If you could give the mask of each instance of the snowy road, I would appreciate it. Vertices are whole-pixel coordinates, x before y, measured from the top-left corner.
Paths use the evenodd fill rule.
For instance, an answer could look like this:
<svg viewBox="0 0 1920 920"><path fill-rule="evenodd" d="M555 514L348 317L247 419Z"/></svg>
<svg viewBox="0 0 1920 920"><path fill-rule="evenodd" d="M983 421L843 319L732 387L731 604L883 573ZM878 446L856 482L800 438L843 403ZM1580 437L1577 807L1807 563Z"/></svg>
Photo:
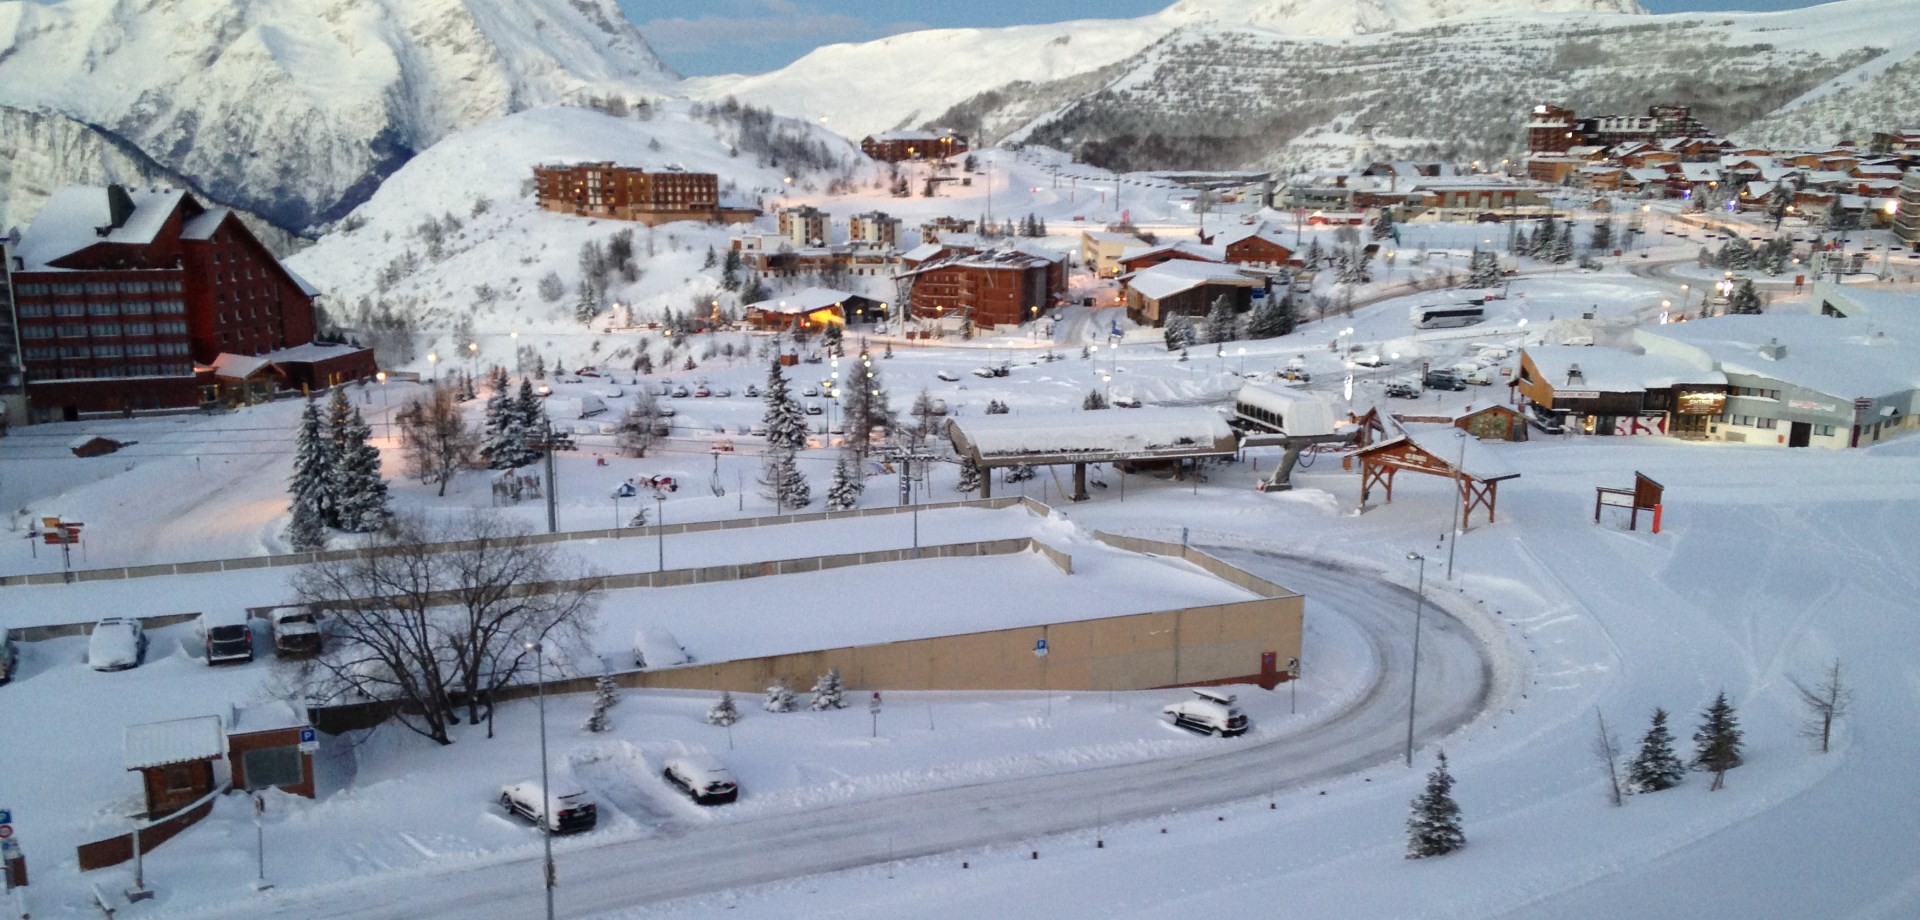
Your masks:
<svg viewBox="0 0 1920 920"><path fill-rule="evenodd" d="M1218 548L1221 556L1308 595L1309 617L1346 616L1367 639L1379 678L1346 708L1300 732L1263 742L1220 742L1218 754L990 782L702 826L668 824L647 838L611 840L579 850L563 841L559 855L557 908L562 917L588 917L647 903L970 848L1019 844L1105 822L1109 825L1282 792L1399 759L1403 749L1414 593L1366 573L1252 550ZM537 916L543 909L538 858L483 858L311 888L275 891L265 900L179 914L194 917L417 918L433 916ZM1421 692L1417 723L1422 743L1445 735L1474 718L1492 698L1493 674L1486 651L1460 621L1428 604L1420 655Z"/></svg>

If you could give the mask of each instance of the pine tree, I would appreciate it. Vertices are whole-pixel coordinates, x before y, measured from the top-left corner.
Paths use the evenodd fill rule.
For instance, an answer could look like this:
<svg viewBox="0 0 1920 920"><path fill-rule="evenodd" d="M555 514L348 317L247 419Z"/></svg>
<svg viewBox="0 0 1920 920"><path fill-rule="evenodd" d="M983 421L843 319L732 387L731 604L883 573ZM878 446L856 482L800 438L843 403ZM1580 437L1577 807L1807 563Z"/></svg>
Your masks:
<svg viewBox="0 0 1920 920"><path fill-rule="evenodd" d="M863 457L869 452L875 429L884 436L892 432L897 423L879 370L866 350L862 349L847 371L841 383L848 443Z"/></svg>
<svg viewBox="0 0 1920 920"><path fill-rule="evenodd" d="M737 707L729 691L723 691L721 698L709 709L705 718L708 723L717 726L729 726L739 721L740 717Z"/></svg>
<svg viewBox="0 0 1920 920"><path fill-rule="evenodd" d="M380 451L370 443L371 431L358 408L352 408L348 417L334 462L333 473L337 528L352 533L372 533L383 527L390 516L388 485L381 474Z"/></svg>
<svg viewBox="0 0 1920 920"><path fill-rule="evenodd" d="M290 482L290 509L292 517L285 534L288 543L297 550L303 551L321 548L325 544L327 520L332 508L331 494L332 444L327 435L317 399L309 396L296 437L293 475Z"/></svg>
<svg viewBox="0 0 1920 920"><path fill-rule="evenodd" d="M973 457L969 455L963 459L956 487L957 491L969 495L979 490L982 483L980 470Z"/></svg>
<svg viewBox="0 0 1920 920"><path fill-rule="evenodd" d="M1291 334L1294 326L1294 304L1291 291L1278 298L1269 296L1255 309L1249 323L1248 336L1255 339L1267 339Z"/></svg>
<svg viewBox="0 0 1920 920"><path fill-rule="evenodd" d="M523 378L514 404L514 419L518 431L517 440L510 442L509 449L514 459L508 464L514 467L523 466L540 455L527 445L536 440L544 441L549 426L544 404L534 391L530 382Z"/></svg>
<svg viewBox="0 0 1920 920"><path fill-rule="evenodd" d="M1638 753L1628 768L1628 789L1636 793L1658 791L1674 787L1682 781L1685 769L1673 750L1673 738L1667 726L1668 715L1664 709L1656 708L1653 713L1651 726L1643 738Z"/></svg>
<svg viewBox="0 0 1920 920"><path fill-rule="evenodd" d="M1464 846L1466 841L1461 824L1461 812L1451 793L1454 781L1447 769L1447 761L1443 751L1438 756L1438 763L1429 775L1425 791L1411 802L1412 811L1407 823L1409 835L1406 859L1416 859L1448 854Z"/></svg>
<svg viewBox="0 0 1920 920"><path fill-rule="evenodd" d="M1191 317L1184 314L1177 313L1165 319L1164 337L1169 351L1179 350L1195 344L1197 337Z"/></svg>
<svg viewBox="0 0 1920 920"><path fill-rule="evenodd" d="M591 715L585 726L586 730L596 733L608 731L612 727L607 711L619 702L619 687L611 676L603 674L596 679L595 698Z"/></svg>
<svg viewBox="0 0 1920 920"><path fill-rule="evenodd" d="M857 506L864 488L864 480L858 456L849 450L844 452L836 467L829 487L826 510L835 512L851 510Z"/></svg>
<svg viewBox="0 0 1920 920"><path fill-rule="evenodd" d="M1550 252L1558 235L1558 225L1554 215L1550 210L1542 219L1536 228L1528 249L1528 254L1535 258L1546 259L1550 257Z"/></svg>
<svg viewBox="0 0 1920 920"><path fill-rule="evenodd" d="M1469 273L1464 286L1471 288L1489 288L1498 286L1501 282L1501 273L1497 255L1490 251L1482 250L1476 247L1473 251L1469 263Z"/></svg>
<svg viewBox="0 0 1920 920"><path fill-rule="evenodd" d="M784 713L793 711L796 705L795 694L785 681L777 679L774 683L767 688L765 698L763 702L763 709L768 712Z"/></svg>
<svg viewBox="0 0 1920 920"><path fill-rule="evenodd" d="M1396 233L1393 213L1391 207L1381 207L1378 215L1372 226L1371 236L1373 240L1383 240L1394 237Z"/></svg>
<svg viewBox="0 0 1920 920"><path fill-rule="evenodd" d="M1743 315L1759 315L1762 311L1761 302L1752 279L1743 279L1731 295L1729 303L1729 313Z"/></svg>
<svg viewBox="0 0 1920 920"><path fill-rule="evenodd" d="M482 437L481 454L487 458L491 469L503 469L512 465L518 454L512 433L519 430L519 417L513 396L506 386L497 383L484 408L484 424Z"/></svg>
<svg viewBox="0 0 1920 920"><path fill-rule="evenodd" d="M841 676L837 668L832 668L818 679L812 689L812 699L809 707L814 711L823 711L829 709L842 709L846 707Z"/></svg>
<svg viewBox="0 0 1920 920"><path fill-rule="evenodd" d="M1702 714L1702 723L1693 736L1696 747L1693 766L1715 773L1714 789L1720 788L1724 772L1742 765L1742 734L1735 711L1723 690Z"/></svg>
<svg viewBox="0 0 1920 920"><path fill-rule="evenodd" d="M1588 247L1595 252L1603 253L1613 248L1614 226L1610 220L1604 220L1593 223Z"/></svg>
<svg viewBox="0 0 1920 920"><path fill-rule="evenodd" d="M1208 342L1217 344L1238 339L1238 320L1233 297L1223 293L1212 302L1207 318Z"/></svg>
<svg viewBox="0 0 1920 920"><path fill-rule="evenodd" d="M1554 238L1547 256L1548 260L1555 264L1563 264L1572 260L1574 252L1573 223L1569 221L1561 225L1559 235Z"/></svg>
<svg viewBox="0 0 1920 920"><path fill-rule="evenodd" d="M804 410L792 395L782 367L776 360L771 365L762 397L765 409L763 420L767 428L766 440L769 447L787 450L797 450L805 448L808 442L807 424Z"/></svg>
<svg viewBox="0 0 1920 920"><path fill-rule="evenodd" d="M584 324L589 324L599 312L599 295L587 281L583 280L577 287L577 294L575 308L575 319Z"/></svg>

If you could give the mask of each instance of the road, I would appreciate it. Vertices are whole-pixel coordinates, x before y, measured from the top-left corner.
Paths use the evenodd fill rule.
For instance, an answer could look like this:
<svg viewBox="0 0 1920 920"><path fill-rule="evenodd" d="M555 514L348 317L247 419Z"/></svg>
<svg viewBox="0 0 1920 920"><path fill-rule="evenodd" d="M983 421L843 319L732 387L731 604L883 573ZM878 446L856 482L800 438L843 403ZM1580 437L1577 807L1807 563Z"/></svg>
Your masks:
<svg viewBox="0 0 1920 920"><path fill-rule="evenodd" d="M1257 737L1219 742L1219 753L988 782L693 827L669 823L644 839L612 839L581 850L566 845L558 856L557 915L572 918L590 917L643 904L923 856L1027 841L1092 827L1102 818L1110 825L1300 789L1352 772L1398 762L1404 748L1413 593L1352 569L1255 550L1220 547L1211 550L1238 565L1307 594L1309 617L1345 616L1369 642L1379 678L1346 708L1298 734L1261 741ZM539 860L518 856L461 860L460 864L274 892L265 899L183 914L197 917L418 918L446 916L539 916L543 910ZM1418 733L1422 745L1448 734L1476 716L1490 702L1490 669L1486 651L1460 622L1429 604L1421 643Z"/></svg>

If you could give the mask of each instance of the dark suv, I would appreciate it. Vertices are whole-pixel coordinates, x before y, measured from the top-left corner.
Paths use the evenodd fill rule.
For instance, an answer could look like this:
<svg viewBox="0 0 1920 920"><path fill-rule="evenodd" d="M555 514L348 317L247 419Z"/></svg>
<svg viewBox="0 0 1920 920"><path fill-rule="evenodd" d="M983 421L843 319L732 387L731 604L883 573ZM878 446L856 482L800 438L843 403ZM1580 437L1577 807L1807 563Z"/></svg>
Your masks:
<svg viewBox="0 0 1920 920"><path fill-rule="evenodd" d="M209 665L232 662L250 662L255 658L249 617L243 614L230 617L217 617L210 615L203 617L202 631L206 660Z"/></svg>
<svg viewBox="0 0 1920 920"><path fill-rule="evenodd" d="M1465 390L1467 386L1464 380L1451 370L1436 369L1428 371L1423 381L1423 386L1428 389L1459 391Z"/></svg>

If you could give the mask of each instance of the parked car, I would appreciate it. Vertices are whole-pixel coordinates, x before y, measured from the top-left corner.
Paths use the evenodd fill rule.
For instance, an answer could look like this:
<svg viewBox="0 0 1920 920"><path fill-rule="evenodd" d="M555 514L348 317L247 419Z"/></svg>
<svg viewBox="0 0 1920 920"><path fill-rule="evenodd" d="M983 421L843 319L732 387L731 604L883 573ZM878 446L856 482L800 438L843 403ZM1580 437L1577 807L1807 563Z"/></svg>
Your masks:
<svg viewBox="0 0 1920 920"><path fill-rule="evenodd" d="M1411 384L1403 382L1394 382L1387 385L1385 395L1392 398L1415 399L1419 398L1419 391Z"/></svg>
<svg viewBox="0 0 1920 920"><path fill-rule="evenodd" d="M321 650L322 642L318 613L306 607L283 607L273 611L270 616L275 655L284 658L301 658L317 656Z"/></svg>
<svg viewBox="0 0 1920 920"><path fill-rule="evenodd" d="M819 395L818 388L814 386L806 386L801 395L809 397L814 397Z"/></svg>
<svg viewBox="0 0 1920 920"><path fill-rule="evenodd" d="M732 396L732 391L726 387L719 387L712 390L713 396L717 398L724 398Z"/></svg>
<svg viewBox="0 0 1920 920"><path fill-rule="evenodd" d="M743 392L743 397L753 398L757 398L762 395L757 385L749 384Z"/></svg>
<svg viewBox="0 0 1920 920"><path fill-rule="evenodd" d="M956 375L943 369L936 374L937 378L943 381L950 382L957 382L960 378Z"/></svg>
<svg viewBox="0 0 1920 920"><path fill-rule="evenodd" d="M671 632L657 625L642 626L636 633L633 642L633 658L635 667L645 669L675 667L689 663L693 660Z"/></svg>
<svg viewBox="0 0 1920 920"><path fill-rule="evenodd" d="M584 790L557 792L548 800L547 807L541 807L542 787L541 782L530 780L502 786L499 802L508 813L518 815L538 826L544 824L551 833L574 833L592 829L597 821L597 806ZM573 789L569 785L561 789Z"/></svg>
<svg viewBox="0 0 1920 920"><path fill-rule="evenodd" d="M1387 362L1380 357L1377 353L1366 353L1357 355L1350 360L1353 365L1365 367L1379 367L1384 366Z"/></svg>
<svg viewBox="0 0 1920 920"><path fill-rule="evenodd" d="M140 622L135 619L120 617L107 617L97 622L90 636L88 646L88 664L96 671L115 671L134 668L143 662L147 647L147 640Z"/></svg>
<svg viewBox="0 0 1920 920"><path fill-rule="evenodd" d="M251 662L254 658L250 614L241 610L236 612L201 614L200 626L207 665L233 662Z"/></svg>
<svg viewBox="0 0 1920 920"><path fill-rule="evenodd" d="M5 684L11 681L16 670L18 661L17 650L9 631L0 628L0 684Z"/></svg>
<svg viewBox="0 0 1920 920"><path fill-rule="evenodd" d="M677 409L670 406L661 405L655 407L654 413L657 417L668 418L673 417L677 415Z"/></svg>
<svg viewBox="0 0 1920 920"><path fill-rule="evenodd" d="M697 398L707 398L713 395L712 391L707 386L700 386L694 390L693 395Z"/></svg>
<svg viewBox="0 0 1920 920"><path fill-rule="evenodd" d="M1428 389L1456 391L1465 390L1467 385L1459 375L1448 369L1431 369L1424 375L1423 386Z"/></svg>
<svg viewBox="0 0 1920 920"><path fill-rule="evenodd" d="M707 805L736 802L739 792L737 780L728 768L712 757L701 755L688 755L669 760L665 765L662 776L667 782L687 794L698 804Z"/></svg>
<svg viewBox="0 0 1920 920"><path fill-rule="evenodd" d="M1117 396L1112 399L1112 405L1116 407L1137 409L1142 407L1142 403L1137 397L1129 396Z"/></svg>
<svg viewBox="0 0 1920 920"><path fill-rule="evenodd" d="M691 394L685 386L677 386L672 390L670 394L672 398L686 398Z"/></svg>
<svg viewBox="0 0 1920 920"><path fill-rule="evenodd" d="M809 415L819 415L823 413L823 407L817 403L807 403L805 407L805 413Z"/></svg>
<svg viewBox="0 0 1920 920"><path fill-rule="evenodd" d="M1227 737L1243 734L1250 728L1250 722L1236 704L1238 699L1232 694L1209 688L1193 688L1193 698L1164 706L1163 715L1173 725L1204 734Z"/></svg>

